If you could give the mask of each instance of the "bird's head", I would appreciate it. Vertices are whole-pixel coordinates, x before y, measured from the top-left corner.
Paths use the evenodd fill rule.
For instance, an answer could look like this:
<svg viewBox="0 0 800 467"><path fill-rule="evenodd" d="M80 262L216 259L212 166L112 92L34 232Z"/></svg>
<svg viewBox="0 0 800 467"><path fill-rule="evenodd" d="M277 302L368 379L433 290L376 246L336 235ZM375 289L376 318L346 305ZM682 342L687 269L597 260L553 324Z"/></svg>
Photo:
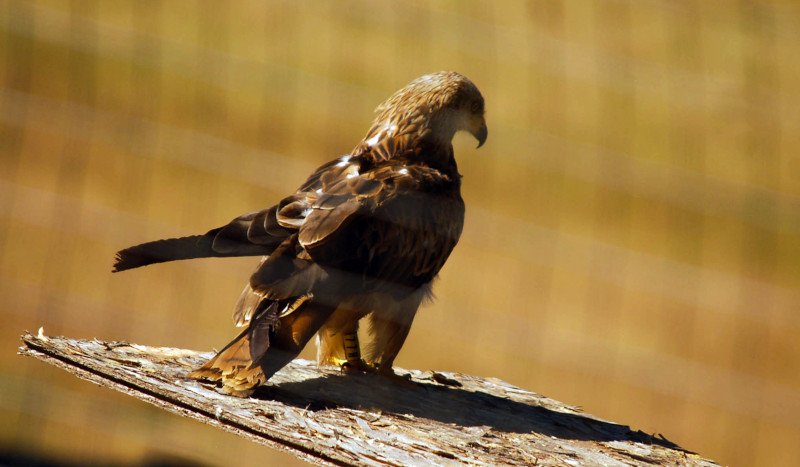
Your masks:
<svg viewBox="0 0 800 467"><path fill-rule="evenodd" d="M390 132L392 127L407 128L411 127L442 144L450 145L455 132L464 130L472 134L478 141L478 147L482 146L486 139L488 132L484 117L484 100L478 88L466 77L458 73L450 71L443 71L419 77L395 93L375 110L378 114L374 129L386 128Z"/></svg>

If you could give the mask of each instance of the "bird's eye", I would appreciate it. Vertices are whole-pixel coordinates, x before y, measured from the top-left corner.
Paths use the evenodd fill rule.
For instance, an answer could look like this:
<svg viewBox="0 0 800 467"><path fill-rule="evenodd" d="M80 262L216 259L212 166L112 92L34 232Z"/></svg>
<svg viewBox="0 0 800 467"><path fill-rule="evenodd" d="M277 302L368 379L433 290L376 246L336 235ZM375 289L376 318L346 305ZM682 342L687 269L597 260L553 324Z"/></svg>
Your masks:
<svg viewBox="0 0 800 467"><path fill-rule="evenodd" d="M483 107L481 103L477 101L474 101L471 106L471 112L474 113L479 113L482 111L482 107Z"/></svg>

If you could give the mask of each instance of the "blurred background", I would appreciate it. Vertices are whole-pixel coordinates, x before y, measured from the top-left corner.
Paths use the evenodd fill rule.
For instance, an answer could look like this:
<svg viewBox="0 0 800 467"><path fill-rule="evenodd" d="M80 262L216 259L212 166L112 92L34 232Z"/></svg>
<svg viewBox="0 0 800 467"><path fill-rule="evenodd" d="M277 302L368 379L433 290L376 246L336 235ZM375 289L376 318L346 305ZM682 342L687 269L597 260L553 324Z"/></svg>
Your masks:
<svg viewBox="0 0 800 467"><path fill-rule="evenodd" d="M21 332L44 327L45 334L207 350L223 346L235 333L229 313L258 258L210 259L159 265L115 275L109 274L116 250L149 240L205 232L241 214L270 205L296 188L314 167L350 151L366 132L378 103L419 75L446 68L471 77L486 97L489 140L479 151L467 134L454 140L468 213L463 237L437 282L438 301L422 310L397 363L400 367L445 370L497 378L582 408L591 414L665 437L718 462L736 465L800 465L800 117L800 6L796 2L638 1L514 1L165 2L139 1L0 1L0 300L4 320L0 337L0 449L3 453L66 463L140 465L161 457L212 465L269 463L302 465L288 456L92 385L38 361L15 356Z"/></svg>

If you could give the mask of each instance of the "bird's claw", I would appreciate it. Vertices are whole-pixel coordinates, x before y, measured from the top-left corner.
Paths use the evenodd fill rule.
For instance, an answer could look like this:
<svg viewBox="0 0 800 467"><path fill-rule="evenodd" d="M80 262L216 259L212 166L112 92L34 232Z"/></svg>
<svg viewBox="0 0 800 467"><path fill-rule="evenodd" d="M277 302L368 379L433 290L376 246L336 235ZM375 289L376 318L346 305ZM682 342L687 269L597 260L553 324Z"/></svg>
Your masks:
<svg viewBox="0 0 800 467"><path fill-rule="evenodd" d="M377 372L378 370L376 366L366 362L362 359L357 360L349 361L344 361L340 366L342 372L346 374L360 374L367 373L369 374Z"/></svg>
<svg viewBox="0 0 800 467"><path fill-rule="evenodd" d="M377 363L369 363L361 359L359 360L345 361L340 364L341 371L346 374L372 374L383 378L399 385L411 388L416 388L419 386L412 379L410 373L399 375L393 371L392 367L383 367Z"/></svg>

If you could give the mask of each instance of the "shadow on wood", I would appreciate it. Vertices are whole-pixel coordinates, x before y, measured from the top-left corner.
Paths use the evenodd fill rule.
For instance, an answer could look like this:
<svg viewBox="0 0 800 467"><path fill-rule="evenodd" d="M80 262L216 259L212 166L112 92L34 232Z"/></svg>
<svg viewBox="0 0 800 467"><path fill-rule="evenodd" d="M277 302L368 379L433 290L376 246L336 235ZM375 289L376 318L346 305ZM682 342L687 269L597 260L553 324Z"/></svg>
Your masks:
<svg viewBox="0 0 800 467"><path fill-rule="evenodd" d="M343 406L389 413L405 414L460 426L480 426L494 431L523 434L534 432L543 435L565 439L589 441L632 441L656 445L681 450L679 446L663 438L654 437L639 431L634 432L629 427L593 418L584 414L569 413L539 405L513 400L507 393L510 386L487 382L478 390L424 382L415 377L416 388L408 388L374 375L326 375L321 377L297 382L288 382L262 388L253 395L257 398L276 401L313 411L332 409ZM431 378L432 372L422 373L422 378ZM487 391L493 390L507 392L497 395Z"/></svg>
<svg viewBox="0 0 800 467"><path fill-rule="evenodd" d="M186 374L213 354L179 349L150 347L122 342L88 341L40 335L23 334L20 354L36 357L88 380L123 392L184 416L193 418L277 449L288 451L305 460L320 465L453 465L474 464L505 465L589 465L634 466L673 465L711 466L716 465L666 440L585 414L577 409L495 379L484 379L463 374L409 371L409 378L414 384L405 385L374 375L342 375L336 370L319 368L312 362L297 359L273 376L269 385L259 389L250 399L223 394L214 386L185 378Z"/></svg>

